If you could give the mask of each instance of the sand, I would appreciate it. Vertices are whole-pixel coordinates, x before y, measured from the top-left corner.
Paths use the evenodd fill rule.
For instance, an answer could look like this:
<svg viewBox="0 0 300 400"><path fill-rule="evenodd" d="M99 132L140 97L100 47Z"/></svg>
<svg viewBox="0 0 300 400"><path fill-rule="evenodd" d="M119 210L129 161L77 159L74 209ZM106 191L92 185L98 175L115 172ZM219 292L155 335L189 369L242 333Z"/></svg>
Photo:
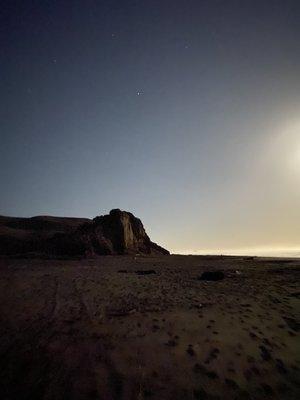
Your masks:
<svg viewBox="0 0 300 400"><path fill-rule="evenodd" d="M300 302L300 260L231 257L177 256L145 257L106 256L93 260L0 260L0 394L2 400L19 399L104 399L295 399L300 397L300 344L299 340ZM203 281L198 279L202 271L223 270L225 278L219 281ZM148 274L135 272L148 270Z"/></svg>

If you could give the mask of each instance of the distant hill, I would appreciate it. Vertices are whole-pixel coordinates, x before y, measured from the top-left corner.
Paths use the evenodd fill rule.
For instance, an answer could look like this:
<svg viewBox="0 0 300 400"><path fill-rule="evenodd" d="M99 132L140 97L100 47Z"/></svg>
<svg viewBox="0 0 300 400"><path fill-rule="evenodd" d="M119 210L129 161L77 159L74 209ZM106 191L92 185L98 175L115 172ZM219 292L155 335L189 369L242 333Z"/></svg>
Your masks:
<svg viewBox="0 0 300 400"><path fill-rule="evenodd" d="M94 257L98 255L133 254L139 253L144 254L169 254L169 252L151 241L146 233L141 221L129 212L114 209L107 215L97 217L93 219L45 216L38 216L30 218L20 218L0 216L0 255L9 256L28 257L41 256L53 258L60 257Z"/></svg>

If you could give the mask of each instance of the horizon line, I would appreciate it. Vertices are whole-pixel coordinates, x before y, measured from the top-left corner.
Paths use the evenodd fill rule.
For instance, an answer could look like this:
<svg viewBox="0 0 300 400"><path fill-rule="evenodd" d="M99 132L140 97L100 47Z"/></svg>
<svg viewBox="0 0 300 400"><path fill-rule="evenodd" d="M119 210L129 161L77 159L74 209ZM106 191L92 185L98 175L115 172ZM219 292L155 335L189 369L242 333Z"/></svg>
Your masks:
<svg viewBox="0 0 300 400"><path fill-rule="evenodd" d="M288 247L253 247L229 249L213 249L187 250L171 251L172 254L187 255L213 255L236 256L246 256L269 257L285 257L300 258L300 247L292 247L286 246Z"/></svg>

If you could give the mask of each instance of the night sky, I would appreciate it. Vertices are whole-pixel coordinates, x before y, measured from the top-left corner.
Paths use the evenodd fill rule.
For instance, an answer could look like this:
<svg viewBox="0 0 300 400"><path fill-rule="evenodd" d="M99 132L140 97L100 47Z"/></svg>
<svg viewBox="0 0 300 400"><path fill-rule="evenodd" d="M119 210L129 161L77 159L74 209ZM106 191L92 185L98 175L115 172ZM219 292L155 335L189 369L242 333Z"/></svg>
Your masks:
<svg viewBox="0 0 300 400"><path fill-rule="evenodd" d="M1 181L0 214L18 216L49 215L93 217L116 207L130 211L141 218L151 238L174 252L259 248L283 249L300 247L300 4L299 0L263 1L188 0L50 1L1 1L0 30L0 113L1 123L0 176Z"/></svg>

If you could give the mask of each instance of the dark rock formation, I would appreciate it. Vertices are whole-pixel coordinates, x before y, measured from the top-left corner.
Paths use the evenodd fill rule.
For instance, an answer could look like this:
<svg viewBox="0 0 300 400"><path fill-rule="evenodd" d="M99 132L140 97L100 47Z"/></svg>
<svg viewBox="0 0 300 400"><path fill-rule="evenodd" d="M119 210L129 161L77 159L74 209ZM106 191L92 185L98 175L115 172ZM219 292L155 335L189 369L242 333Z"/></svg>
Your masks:
<svg viewBox="0 0 300 400"><path fill-rule="evenodd" d="M212 281L217 281L225 279L223 278L225 277L223 272L221 271L206 271L204 272L203 272L199 279L199 280Z"/></svg>
<svg viewBox="0 0 300 400"><path fill-rule="evenodd" d="M50 257L93 257L99 255L134 254L169 254L169 252L151 241L144 229L142 222L131 213L115 209L107 215L97 217L92 220L77 218L64 218L43 216L39 217L27 218L0 217L0 254L10 256L26 256L30 257L36 255Z"/></svg>

